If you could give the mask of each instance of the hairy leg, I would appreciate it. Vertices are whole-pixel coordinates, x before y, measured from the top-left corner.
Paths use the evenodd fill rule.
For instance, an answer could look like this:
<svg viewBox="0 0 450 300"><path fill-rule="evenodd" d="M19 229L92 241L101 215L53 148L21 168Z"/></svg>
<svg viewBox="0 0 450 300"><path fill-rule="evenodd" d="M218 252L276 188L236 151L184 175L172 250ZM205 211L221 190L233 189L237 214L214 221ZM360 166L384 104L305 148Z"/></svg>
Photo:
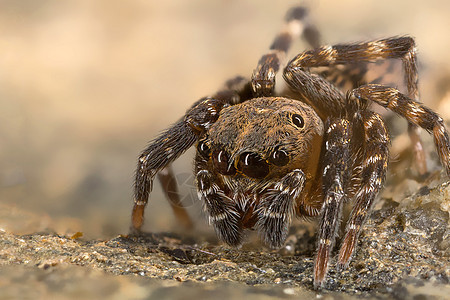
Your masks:
<svg viewBox="0 0 450 300"><path fill-rule="evenodd" d="M323 66L333 66L345 64L357 64L363 62L373 62L388 59L401 59L403 63L404 74L409 98L416 100L418 99L418 78L416 52L414 39L410 37L395 37L390 38L361 43L349 44L342 44L331 46L325 46L309 51L304 52L296 56L288 65L284 73L286 79L295 90L301 94L306 101L327 115L335 113L339 106L332 91L331 92L329 104L316 102L317 85L313 87L301 83L307 80L305 73L308 68ZM409 122L408 129L412 144L417 168L420 174L427 173L425 154L419 135L419 130L415 124ZM329 89L325 92L330 93Z"/></svg>
<svg viewBox="0 0 450 300"><path fill-rule="evenodd" d="M288 12L285 19L286 23L285 27L275 38L270 48L269 53L263 55L253 73L251 81L252 85L253 93L255 97L267 96L271 96L274 94L275 84L275 77L293 41L301 36L303 36L312 47L319 47L319 33L309 20L307 8L301 7L295 7Z"/></svg>
<svg viewBox="0 0 450 300"><path fill-rule="evenodd" d="M188 110L184 118L176 123L151 142L147 148L143 151L139 157L135 176L134 193L134 204L132 212L132 224L131 231L139 232L142 226L144 218L144 211L147 204L149 195L152 189L154 179L157 173L167 167L196 142L210 125L217 120L220 110L225 106L230 104L231 100L224 94L218 94L216 98L204 98L196 102L191 109Z"/></svg>
<svg viewBox="0 0 450 300"><path fill-rule="evenodd" d="M289 85L308 103L317 108L321 115L331 115L338 116L345 112L346 108L342 100L342 93L330 83L318 75L309 73L308 69L315 67L351 64L362 62L373 62L382 60L395 58L402 59L405 71L405 79L411 94L417 93L417 71L415 53L414 40L409 37L383 39L363 43L345 44L340 44L332 46L324 46L311 50L303 52L290 61L284 72L284 76Z"/></svg>
<svg viewBox="0 0 450 300"><path fill-rule="evenodd" d="M441 117L431 109L416 101L407 97L394 88L387 87L379 85L365 85L352 91L352 95L359 99L371 101L378 103L380 105L393 111L400 116L405 118L411 123L424 129L433 135L435 144L442 164L449 177L450 175L450 140L448 132Z"/></svg>
<svg viewBox="0 0 450 300"><path fill-rule="evenodd" d="M356 176L358 176L359 187L355 196L355 203L346 227L346 232L340 249L338 261L338 267L341 268L348 264L356 246L357 240L362 227L371 211L377 195L382 187L385 178L389 157L389 146L390 142L389 135L382 119L378 114L370 111L363 111L358 114L364 127L363 134L363 140L362 153L360 165L356 169Z"/></svg>
<svg viewBox="0 0 450 300"><path fill-rule="evenodd" d="M317 288L322 286L327 273L330 256L332 251L339 226L342 210L342 206L346 199L345 188L348 177L350 156L350 139L352 134L350 125L348 120L336 118L328 120L326 126L326 133L324 139L326 147L324 156L323 185L324 200L321 212L321 218L319 226L317 251L314 266L314 287Z"/></svg>

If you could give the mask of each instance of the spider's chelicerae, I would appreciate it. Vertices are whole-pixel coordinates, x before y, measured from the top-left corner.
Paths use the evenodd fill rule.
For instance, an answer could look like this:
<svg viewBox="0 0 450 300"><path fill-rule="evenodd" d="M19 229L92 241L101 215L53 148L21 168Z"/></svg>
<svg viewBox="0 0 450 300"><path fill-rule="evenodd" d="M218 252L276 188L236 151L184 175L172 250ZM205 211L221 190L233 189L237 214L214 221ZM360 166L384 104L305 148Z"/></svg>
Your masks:
<svg viewBox="0 0 450 300"><path fill-rule="evenodd" d="M243 241L243 230L256 229L269 247L276 248L283 246L293 216L306 217L320 216L314 272L314 287L322 286L326 277L329 260L339 226L343 202L354 200L353 209L349 217L336 263L341 268L348 265L363 225L383 184L388 164L390 139L383 119L368 108L372 102L391 110L408 121L412 144L416 154L419 170L426 171L422 147L417 131L420 126L433 135L436 147L445 170L450 176L450 146L448 133L441 117L418 101L416 53L414 41L411 37L395 37L359 43L319 46L318 32L308 20L305 8L293 8L287 15L285 27L276 37L268 53L261 58L250 79L239 77L229 80L219 92L196 102L179 121L150 143L139 157L135 181L134 207L132 213L132 227L136 232L142 228L144 211L154 178L158 174L162 182L174 182L170 164L191 146L196 146L195 171L198 196L219 238L230 246L239 246ZM391 87L364 82L364 76L370 63L399 58L403 65L407 90L406 95ZM296 55L284 68L283 77L290 89L279 93L275 92L275 76L292 41L302 35L313 49ZM174 184L163 184L177 216L188 227L193 225L174 191ZM309 70L316 67L326 67L329 73L314 73ZM347 83L353 87L345 93L340 87Z"/></svg>

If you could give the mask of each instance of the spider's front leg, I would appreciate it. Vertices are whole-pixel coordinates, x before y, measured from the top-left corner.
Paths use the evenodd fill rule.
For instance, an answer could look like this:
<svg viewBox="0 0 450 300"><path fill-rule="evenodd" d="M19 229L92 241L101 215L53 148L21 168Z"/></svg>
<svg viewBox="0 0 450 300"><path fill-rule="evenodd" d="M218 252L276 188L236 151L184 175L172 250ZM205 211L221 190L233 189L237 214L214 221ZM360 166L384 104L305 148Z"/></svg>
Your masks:
<svg viewBox="0 0 450 300"><path fill-rule="evenodd" d="M318 239L318 244L314 268L314 288L322 286L328 270L328 266L335 239L340 222L340 218L342 211L342 206L346 199L345 189L349 178L349 171L350 151L350 140L352 133L350 125L348 120L337 118L327 119L326 129L326 133L324 137L325 145L325 151L323 159L323 188L324 200L321 212L321 220L319 226Z"/></svg>
<svg viewBox="0 0 450 300"><path fill-rule="evenodd" d="M145 207L148 201L149 195L152 189L153 181L157 173L167 167L198 140L205 130L213 123L217 120L220 110L232 99L230 96L229 101L225 101L225 92L217 96L219 97L201 99L187 112L184 118L165 131L161 135L151 142L149 146L143 151L139 157L135 176L134 195L134 206L132 212L132 226L131 230L139 232L142 226Z"/></svg>

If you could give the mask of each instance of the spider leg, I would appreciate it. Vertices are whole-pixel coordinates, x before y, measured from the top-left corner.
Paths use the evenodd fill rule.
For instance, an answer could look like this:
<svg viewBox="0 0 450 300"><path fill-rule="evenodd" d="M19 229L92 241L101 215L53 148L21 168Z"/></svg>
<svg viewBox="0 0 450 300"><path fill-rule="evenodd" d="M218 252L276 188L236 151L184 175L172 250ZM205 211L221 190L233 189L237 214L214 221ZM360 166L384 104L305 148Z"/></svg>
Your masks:
<svg viewBox="0 0 450 300"><path fill-rule="evenodd" d="M434 140L441 162L445 169L448 176L450 176L450 141L448 132L441 117L431 109L416 101L407 97L396 89L379 85L365 85L353 90L352 95L359 99L368 100L375 102L382 106L391 110L408 120L411 123L424 129L428 132L433 134Z"/></svg>
<svg viewBox="0 0 450 300"><path fill-rule="evenodd" d="M333 66L343 64L353 64L361 62L373 62L388 59L401 59L403 63L403 67L408 91L408 97L418 100L418 78L415 43L413 38L409 37L395 37L390 38L361 43L349 44L340 44L332 46L323 46L313 50L303 52L295 57L288 65L285 69L284 76L286 80L294 90L300 93L307 102L328 115L330 114L335 115L342 112L342 105L340 110L335 111L340 107L334 96L335 93L328 90L325 93L331 93L330 98L333 102L329 104L319 103L315 102L318 89L324 85L321 82L320 86L308 84L313 78L308 78L314 74L306 74L308 68L323 66ZM417 166L420 173L423 174L427 172L424 150L419 135L417 125L409 123L408 130L413 146ZM315 83L319 80L313 80Z"/></svg>
<svg viewBox="0 0 450 300"><path fill-rule="evenodd" d="M317 29L310 22L308 18L308 12L306 8L302 7L295 7L288 12L285 19L286 23L285 27L275 38L270 48L270 52L261 57L256 68L253 72L251 81L254 97L271 96L274 94L275 84L275 77L285 56L291 45L293 40L297 39L298 37L303 36L309 44L315 47L319 47L319 34Z"/></svg>
<svg viewBox="0 0 450 300"><path fill-rule="evenodd" d="M242 242L242 227L240 223L240 215L237 209L235 202L224 194L224 193L215 182L212 174L206 170L202 170L197 173L196 177L197 181L198 198L202 200L203 206L205 211L208 215L210 224L212 224L219 239L232 246L239 246Z"/></svg>
<svg viewBox="0 0 450 300"><path fill-rule="evenodd" d="M366 74L369 70L367 64L368 63L356 63L345 65L339 65L326 67L326 70L320 71L311 71L317 74L324 78L338 88L343 91L351 90L363 84L367 83L365 78Z"/></svg>
<svg viewBox="0 0 450 300"><path fill-rule="evenodd" d="M152 189L153 181L157 173L168 166L195 143L209 126L217 120L220 110L228 103L224 101L227 95L217 95L222 99L209 98L205 98L198 101L189 109L184 118L176 123L151 142L149 146L141 153L138 160L138 164L135 176L134 193L134 206L132 212L132 226L131 230L139 232L142 226L145 207L148 201L149 195Z"/></svg>
<svg viewBox="0 0 450 300"><path fill-rule="evenodd" d="M327 130L324 138L326 150L324 156L323 183L323 192L325 196L321 212L321 218L319 227L317 251L314 266L314 287L317 288L322 286L328 270L328 265L331 253L339 226L342 210L342 206L346 199L345 190L346 183L348 179L348 164L350 157L350 146L351 128L348 120L336 118L327 120Z"/></svg>
<svg viewBox="0 0 450 300"><path fill-rule="evenodd" d="M193 223L181 201L178 191L176 179L173 172L171 165L168 165L167 167L158 172L158 178L160 182L164 193L169 202L174 213L176 218L184 228L189 229L193 229Z"/></svg>
<svg viewBox="0 0 450 300"><path fill-rule="evenodd" d="M280 248L284 243L286 239L291 221L295 211L295 199L297 199L302 190L305 179L305 174L300 170L294 170L286 175L276 184L274 188L266 192L257 206L255 212L258 217L255 227L256 227L266 243L266 244L272 248Z"/></svg>
<svg viewBox="0 0 450 300"><path fill-rule="evenodd" d="M372 208L378 193L382 187L385 178L389 156L389 147L390 141L388 132L382 119L378 114L371 111L366 110L359 113L361 120L364 127L363 130L364 139L362 148L361 165L357 167L356 173L359 180L359 188L356 192L355 197L355 205L346 226L346 232L340 249L338 261L338 268L341 269L347 266L354 251L361 228L370 212Z"/></svg>
<svg viewBox="0 0 450 300"><path fill-rule="evenodd" d="M233 98L234 100L233 104L241 103L252 98L253 98L253 92L251 84L251 82L249 79L242 76L237 76L235 77L230 79L225 82L224 91L230 91L235 94Z"/></svg>

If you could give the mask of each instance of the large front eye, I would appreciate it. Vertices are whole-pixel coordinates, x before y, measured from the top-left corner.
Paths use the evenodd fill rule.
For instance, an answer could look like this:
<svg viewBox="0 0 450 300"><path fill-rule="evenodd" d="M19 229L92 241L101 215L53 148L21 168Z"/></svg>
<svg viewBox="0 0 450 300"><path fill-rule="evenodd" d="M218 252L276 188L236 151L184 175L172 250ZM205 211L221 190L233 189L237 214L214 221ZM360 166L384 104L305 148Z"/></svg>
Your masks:
<svg viewBox="0 0 450 300"><path fill-rule="evenodd" d="M265 160L255 153L247 152L240 155L238 163L238 169L247 176L252 178L261 179L265 177L269 172L269 166Z"/></svg>
<svg viewBox="0 0 450 300"><path fill-rule="evenodd" d="M298 114L294 114L292 117L292 121L295 126L299 128L303 128L305 124L304 120L302 116Z"/></svg>
<svg viewBox="0 0 450 300"><path fill-rule="evenodd" d="M220 151L214 151L212 156L213 164L215 168L220 174L225 175L233 175L237 172L233 165L230 166L229 161L229 156L227 152L223 150L218 150Z"/></svg>
<svg viewBox="0 0 450 300"><path fill-rule="evenodd" d="M272 153L269 159L270 163L280 167L287 165L287 164L289 161L289 157L286 151L282 150L277 147Z"/></svg>

